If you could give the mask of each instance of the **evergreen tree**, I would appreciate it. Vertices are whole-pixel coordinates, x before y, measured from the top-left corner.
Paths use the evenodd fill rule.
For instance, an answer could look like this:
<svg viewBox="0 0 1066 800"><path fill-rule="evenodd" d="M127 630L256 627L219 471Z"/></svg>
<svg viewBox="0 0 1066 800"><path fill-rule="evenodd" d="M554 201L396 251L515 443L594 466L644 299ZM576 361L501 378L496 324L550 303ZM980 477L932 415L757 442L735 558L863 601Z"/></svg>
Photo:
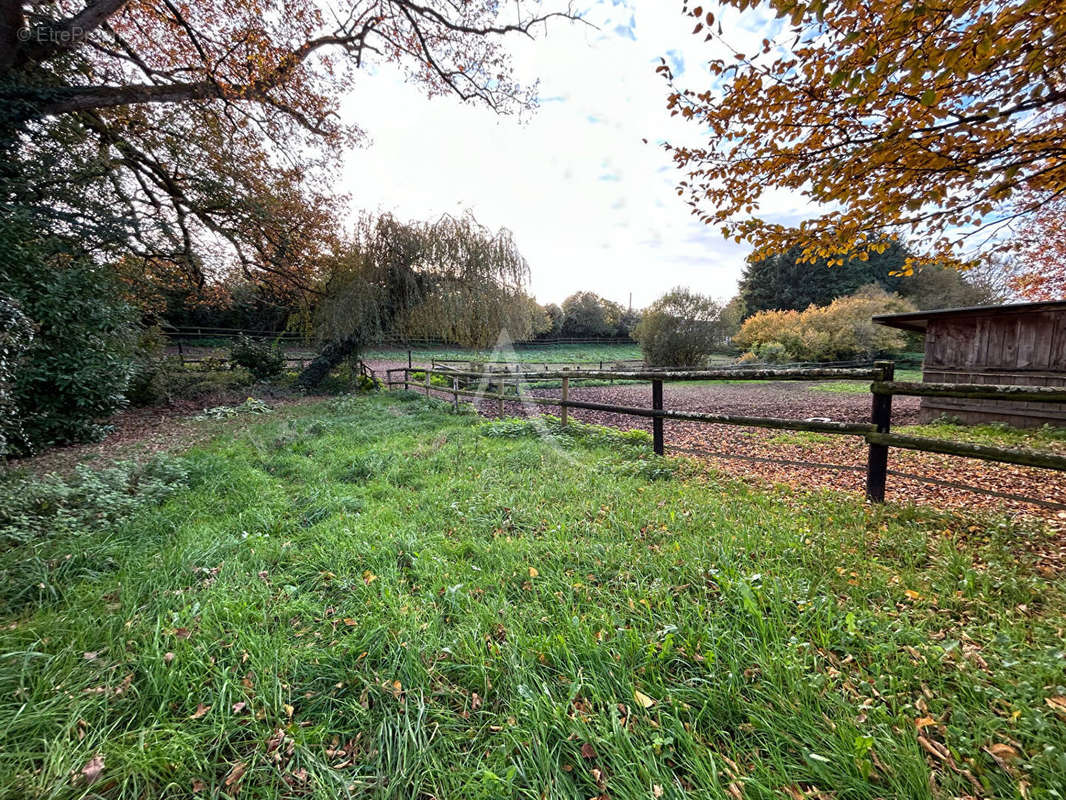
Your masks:
<svg viewBox="0 0 1066 800"><path fill-rule="evenodd" d="M749 315L766 310L805 310L809 305L825 306L838 297L850 295L863 286L876 284L891 292L899 291L901 278L890 274L902 270L909 252L897 243L891 243L883 253L871 252L867 260L856 258L846 259L843 264L830 267L825 260L812 263L800 261L802 250L798 245L785 252L748 263L742 276L739 297Z"/></svg>

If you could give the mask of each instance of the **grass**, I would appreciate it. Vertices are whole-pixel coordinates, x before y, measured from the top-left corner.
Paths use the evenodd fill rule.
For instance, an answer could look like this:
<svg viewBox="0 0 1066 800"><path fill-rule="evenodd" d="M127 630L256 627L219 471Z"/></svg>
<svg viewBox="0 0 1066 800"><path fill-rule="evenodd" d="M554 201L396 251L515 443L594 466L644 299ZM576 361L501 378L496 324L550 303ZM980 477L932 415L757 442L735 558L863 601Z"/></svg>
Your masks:
<svg viewBox="0 0 1066 800"><path fill-rule="evenodd" d="M842 394L869 394L870 381L829 381L816 383L810 387L814 391ZM920 369L898 369L895 373L895 381L909 381L922 382L922 373Z"/></svg>
<svg viewBox="0 0 1066 800"><path fill-rule="evenodd" d="M689 462L651 458L646 436L573 425L568 430L512 419L493 424L408 393L281 409L179 459L187 486L124 517L115 512L92 526L41 526L30 541L11 541L0 554L0 796L14 798L316 797L431 798L768 798L830 792L841 798L1017 797L1047 798L1066 794L1062 585L1016 545L1045 533L991 518L962 518L895 507L871 508L842 496L764 492L714 476Z"/></svg>
<svg viewBox="0 0 1066 800"><path fill-rule="evenodd" d="M973 425L964 425L953 422L949 419L942 419L932 423L900 427L899 431L908 435L951 439L957 441L1006 447L1061 451L1066 453L1066 429L1045 425L1038 428L1020 429L1001 423L996 423Z"/></svg>
<svg viewBox="0 0 1066 800"><path fill-rule="evenodd" d="M452 359L494 361L510 361L517 360L525 362L552 363L584 362L588 363L609 362L642 358L639 346L634 342L613 344L552 344L529 346L518 346L506 351L486 350L482 351L459 348L411 348L413 362L428 362L432 359ZM368 360L406 361L408 352L407 348L377 348L367 352L365 356Z"/></svg>

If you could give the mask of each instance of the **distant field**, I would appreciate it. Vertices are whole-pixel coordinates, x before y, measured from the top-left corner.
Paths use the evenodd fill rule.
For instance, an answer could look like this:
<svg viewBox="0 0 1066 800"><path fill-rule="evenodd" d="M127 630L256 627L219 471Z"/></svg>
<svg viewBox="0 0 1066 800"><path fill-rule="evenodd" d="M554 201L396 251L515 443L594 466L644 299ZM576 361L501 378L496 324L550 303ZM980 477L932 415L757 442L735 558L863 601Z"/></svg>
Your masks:
<svg viewBox="0 0 1066 800"><path fill-rule="evenodd" d="M411 348L412 360L424 362L434 359L467 359L487 361L524 361L554 363L611 361L641 359L640 347L634 342L613 344L557 344L518 346L513 348L480 350L459 348ZM408 349L400 347L385 347L368 350L365 357L369 360L403 361L407 359Z"/></svg>

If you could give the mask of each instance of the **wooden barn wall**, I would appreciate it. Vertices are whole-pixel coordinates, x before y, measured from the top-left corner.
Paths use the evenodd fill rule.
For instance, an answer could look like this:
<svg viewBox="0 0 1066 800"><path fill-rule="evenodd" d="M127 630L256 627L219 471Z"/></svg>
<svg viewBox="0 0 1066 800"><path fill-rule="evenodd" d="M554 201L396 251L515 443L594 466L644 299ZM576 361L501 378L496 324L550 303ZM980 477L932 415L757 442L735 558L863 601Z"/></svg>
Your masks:
<svg viewBox="0 0 1066 800"><path fill-rule="evenodd" d="M924 381L945 382L1066 386L1066 310L1049 311L929 320L925 346ZM1000 421L1019 426L1036 426L1047 424L1066 426L1066 404L1042 404L1011 401L943 398L922 398L922 420L927 421L946 415L955 416L969 423Z"/></svg>

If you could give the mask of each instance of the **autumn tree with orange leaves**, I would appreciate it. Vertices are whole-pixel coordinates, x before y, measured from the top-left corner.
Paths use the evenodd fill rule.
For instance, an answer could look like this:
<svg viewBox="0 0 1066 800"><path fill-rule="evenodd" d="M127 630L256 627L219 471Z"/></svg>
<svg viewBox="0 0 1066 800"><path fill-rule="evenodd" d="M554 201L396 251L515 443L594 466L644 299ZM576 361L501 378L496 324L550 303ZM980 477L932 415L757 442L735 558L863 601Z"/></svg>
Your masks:
<svg viewBox="0 0 1066 800"><path fill-rule="evenodd" d="M1011 263L1014 273L1011 279L1011 287L1023 298L1033 301L1066 299L1066 201L1058 200L1044 206L1021 226L1013 240L1014 251L1011 255Z"/></svg>
<svg viewBox="0 0 1066 800"><path fill-rule="evenodd" d="M686 174L678 189L702 221L720 226L725 235L754 243L757 258L800 245L807 260L835 260L879 249L890 235L928 243L924 261L966 259L979 246L1008 247L1007 229L1062 197L1066 189L1066 4L1039 0L947 0L942 3L902 3L888 0L724 0L746 18L764 12L766 36L759 47L742 51L731 45L732 34L712 12L685 4L682 12L692 18L695 33L724 55L710 59L710 85L679 86L665 60L659 70L670 82L668 108L700 127L700 142L668 144L677 167ZM758 216L759 201L768 190L790 190L804 195L824 209L796 232Z"/></svg>

